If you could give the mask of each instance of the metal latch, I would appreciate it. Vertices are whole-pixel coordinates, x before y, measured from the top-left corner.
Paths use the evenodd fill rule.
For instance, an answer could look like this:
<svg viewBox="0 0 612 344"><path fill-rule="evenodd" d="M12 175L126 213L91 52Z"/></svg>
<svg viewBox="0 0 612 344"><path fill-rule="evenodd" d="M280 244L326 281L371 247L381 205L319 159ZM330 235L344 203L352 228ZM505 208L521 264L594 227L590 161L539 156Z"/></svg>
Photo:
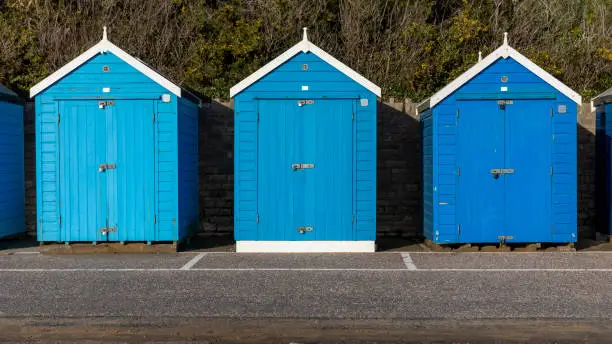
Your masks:
<svg viewBox="0 0 612 344"><path fill-rule="evenodd" d="M314 104L314 100L310 99L308 100L298 100L297 104L301 107L301 106L306 105L310 105Z"/></svg>
<svg viewBox="0 0 612 344"><path fill-rule="evenodd" d="M306 226L304 227L298 227L297 230L300 234L304 234L305 232L309 232L313 231L313 227Z"/></svg>
<svg viewBox="0 0 612 344"><path fill-rule="evenodd" d="M293 170L299 170L310 169L314 168L315 165L313 164L292 164L291 166Z"/></svg>
<svg viewBox="0 0 612 344"><path fill-rule="evenodd" d="M496 180L500 175L505 174L512 174L516 171L513 169L491 169L490 172Z"/></svg>
<svg viewBox="0 0 612 344"><path fill-rule="evenodd" d="M100 233L101 231L102 235L105 235L110 232L116 232L117 230L116 228L110 227L103 227L105 228L100 228Z"/></svg>
<svg viewBox="0 0 612 344"><path fill-rule="evenodd" d="M114 101L100 101L98 104L99 108L102 109L103 109L108 106L112 106L116 104L115 103Z"/></svg>
<svg viewBox="0 0 612 344"><path fill-rule="evenodd" d="M511 105L513 104L513 100L498 100L498 102L497 102L501 110L504 110L506 105Z"/></svg>
<svg viewBox="0 0 612 344"><path fill-rule="evenodd" d="M116 164L100 164L99 167L99 172L104 172L107 171L105 170L116 169Z"/></svg>
<svg viewBox="0 0 612 344"><path fill-rule="evenodd" d="M498 239L501 241L512 240L515 238L512 236L498 236Z"/></svg>

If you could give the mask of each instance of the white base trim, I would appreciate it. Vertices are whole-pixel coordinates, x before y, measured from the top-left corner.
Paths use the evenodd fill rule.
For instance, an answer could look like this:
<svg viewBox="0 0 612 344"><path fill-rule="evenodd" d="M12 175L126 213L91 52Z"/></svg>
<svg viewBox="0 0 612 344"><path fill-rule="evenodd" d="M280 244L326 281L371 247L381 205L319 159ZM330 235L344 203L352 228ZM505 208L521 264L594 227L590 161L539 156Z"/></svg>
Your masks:
<svg viewBox="0 0 612 344"><path fill-rule="evenodd" d="M375 241L236 241L236 252L243 253L333 253L337 252L354 253L368 253L375 252Z"/></svg>

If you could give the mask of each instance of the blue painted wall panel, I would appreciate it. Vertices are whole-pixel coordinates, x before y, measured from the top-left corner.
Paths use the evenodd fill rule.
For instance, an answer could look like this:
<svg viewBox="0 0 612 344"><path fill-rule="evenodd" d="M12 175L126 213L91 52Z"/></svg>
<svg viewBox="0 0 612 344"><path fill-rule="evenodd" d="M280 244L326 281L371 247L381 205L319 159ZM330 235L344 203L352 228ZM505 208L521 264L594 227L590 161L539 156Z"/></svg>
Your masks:
<svg viewBox="0 0 612 344"><path fill-rule="evenodd" d="M376 233L376 96L316 56L310 53L300 53L237 95L235 101L235 240L375 240ZM288 168L296 157L302 159L315 159L320 165L299 175L290 169L279 173L279 169ZM295 229L302 222L309 222L303 217L310 212L319 226L311 233L299 234ZM315 103L299 108L296 103L300 99L314 99ZM367 99L369 106L361 106L359 99ZM304 142L312 141L310 145L295 139L298 133ZM303 194L303 198L296 198L294 193ZM314 190L301 188L311 185ZM335 168L326 170L333 163ZM301 91L306 85L309 91ZM286 197L291 200L278 201ZM303 180L303 185L295 179ZM335 149L322 149L327 146Z"/></svg>
<svg viewBox="0 0 612 344"><path fill-rule="evenodd" d="M23 105L0 101L0 158L2 161L0 168L0 188L2 192L0 195L0 238L25 232L25 203L23 129Z"/></svg>
<svg viewBox="0 0 612 344"><path fill-rule="evenodd" d="M431 109L422 112L423 132L423 169L424 187L423 191L424 235L436 243L496 242L499 235L507 237L507 242L575 242L577 238L577 199L576 104L554 88L511 58L498 60ZM514 147L503 154L503 163L521 166L514 175L505 175L513 189L521 188L536 189L546 208L536 214L526 214L526 218L532 218L532 223L528 224L507 220L494 226L497 234L483 233L466 236L463 226L472 226L464 219L466 215L465 205L473 201L474 193L479 187L465 184L469 174L461 176L458 169L462 164L482 162L481 170L495 163L466 147L478 140L477 136L485 133L481 118L491 115L491 111L484 110L488 106L498 107L496 99L514 99L516 103L506 106L521 112L512 116L516 122L505 120L503 127L506 132L504 147ZM495 202L503 202L505 215L516 219L518 213L525 212L521 208L525 195L504 192ZM465 118L458 112L459 104L473 104L465 110L476 116L471 119ZM529 152L534 147L540 147L537 164L529 163L527 156L535 156ZM476 130L468 136L459 124L474 120L470 127ZM481 213L473 219L480 221L493 211L481 208ZM432 146L432 159L424 157L430 141ZM526 169L536 169L540 171L532 176L526 176ZM567 111L560 114L558 110L564 104ZM508 92L501 92L501 86L508 87ZM501 81L502 75L508 77L507 83ZM542 171L552 168L552 175ZM520 117L527 112L530 118ZM483 190L488 188L477 182ZM525 139L517 141L512 137ZM430 124L433 130L426 129Z"/></svg>
<svg viewBox="0 0 612 344"><path fill-rule="evenodd" d="M93 58L36 96L37 198L38 221L37 232L39 241L174 241L182 239L188 232L187 227L197 224L197 106L189 101L177 97L112 54L108 53ZM115 163L116 168L99 172L96 166ZM102 99L115 102L101 110L97 103ZM170 102L161 102L161 94L170 94ZM117 228L116 232L102 233L100 228ZM103 92L103 88L110 88L110 92Z"/></svg>

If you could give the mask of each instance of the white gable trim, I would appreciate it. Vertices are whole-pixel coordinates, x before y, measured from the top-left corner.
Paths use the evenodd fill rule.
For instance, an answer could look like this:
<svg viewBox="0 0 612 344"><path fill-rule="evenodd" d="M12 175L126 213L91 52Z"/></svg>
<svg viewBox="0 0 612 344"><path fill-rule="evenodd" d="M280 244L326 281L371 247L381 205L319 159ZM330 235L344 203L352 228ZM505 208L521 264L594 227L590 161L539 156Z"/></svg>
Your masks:
<svg viewBox="0 0 612 344"><path fill-rule="evenodd" d="M500 58L506 59L510 57L539 77L566 96L578 104L582 104L582 97L577 93L537 65L504 42L504 44L484 58L439 91L437 92L418 106L421 111L427 107L431 108L442 101L451 94L477 75Z"/></svg>
<svg viewBox="0 0 612 344"><path fill-rule="evenodd" d="M300 52L311 52L335 68L379 97L381 96L381 88L370 81L329 54L310 42L307 38L306 33L304 33L304 39L273 60L234 86L230 90L230 97L232 98L239 93L293 57Z"/></svg>
<svg viewBox="0 0 612 344"><path fill-rule="evenodd" d="M52 85L83 64L99 54L110 52L169 91L179 97L181 97L181 88L168 80L164 77L137 59L133 57L109 41L104 37L101 41L73 60L34 86L30 90L30 97L32 98Z"/></svg>

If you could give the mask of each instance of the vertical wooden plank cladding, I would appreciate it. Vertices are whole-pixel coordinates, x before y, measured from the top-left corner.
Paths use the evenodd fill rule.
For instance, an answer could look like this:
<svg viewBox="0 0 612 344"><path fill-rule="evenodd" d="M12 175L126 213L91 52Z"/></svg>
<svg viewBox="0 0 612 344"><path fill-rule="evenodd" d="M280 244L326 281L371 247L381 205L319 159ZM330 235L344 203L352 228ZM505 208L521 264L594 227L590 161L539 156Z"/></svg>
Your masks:
<svg viewBox="0 0 612 344"><path fill-rule="evenodd" d="M434 128L433 148L434 152L433 167L434 174L433 179L434 200L433 211L433 230L424 230L425 237L439 243L454 243L459 224L455 218L454 212L446 211L444 215L437 212L440 203L444 202L446 207L457 201L457 188L451 176L456 176L456 146L450 138L456 134L457 106L457 97L468 96L476 102L481 97L496 94L503 98L524 97L535 97L539 94L554 94L557 99L552 121L552 133L561 139L555 141L553 145L552 162L554 171L552 193L552 228L541 229L550 233L551 242L574 242L576 238L577 221L576 216L577 200L576 181L577 177L576 128L576 107L574 103L554 88L511 58L498 60L441 102L432 109ZM558 105L566 105L567 112L563 114L557 113ZM507 87L507 93L501 92L501 86ZM501 82L502 76L508 76L506 82Z"/></svg>
<svg viewBox="0 0 612 344"><path fill-rule="evenodd" d="M235 234L236 240L255 240L257 236L257 192L256 188L257 182L257 140L258 136L257 107L256 101L243 94L239 94L235 100L235 152L234 156L235 162Z"/></svg>
<svg viewBox="0 0 612 344"><path fill-rule="evenodd" d="M44 241L60 241L59 210L59 199L58 194L59 188L58 163L59 165L58 144L58 117L59 113L58 104L49 96L42 94L36 98L36 151L37 157L36 161L37 177L37 212L38 216L37 231L39 240Z"/></svg>

